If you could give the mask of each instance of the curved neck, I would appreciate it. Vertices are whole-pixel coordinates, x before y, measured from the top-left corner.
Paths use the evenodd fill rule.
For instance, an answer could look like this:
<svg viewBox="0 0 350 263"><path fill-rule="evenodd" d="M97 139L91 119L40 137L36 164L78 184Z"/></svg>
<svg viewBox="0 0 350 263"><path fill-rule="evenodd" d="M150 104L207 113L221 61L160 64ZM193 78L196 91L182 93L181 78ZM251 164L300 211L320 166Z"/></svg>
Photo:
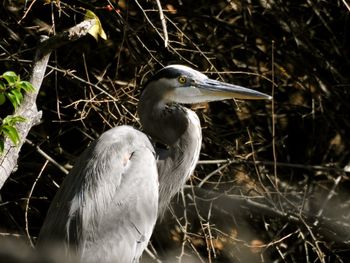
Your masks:
<svg viewBox="0 0 350 263"><path fill-rule="evenodd" d="M158 156L158 163L157 161L159 180L159 215L163 214L172 197L181 189L194 170L199 157L202 139L200 122L197 116L193 111L178 105L167 105L164 101L159 99L155 96L148 96L153 93L145 90L139 102L138 111L141 123L146 133L151 136L154 140L167 145L168 149L156 149Z"/></svg>

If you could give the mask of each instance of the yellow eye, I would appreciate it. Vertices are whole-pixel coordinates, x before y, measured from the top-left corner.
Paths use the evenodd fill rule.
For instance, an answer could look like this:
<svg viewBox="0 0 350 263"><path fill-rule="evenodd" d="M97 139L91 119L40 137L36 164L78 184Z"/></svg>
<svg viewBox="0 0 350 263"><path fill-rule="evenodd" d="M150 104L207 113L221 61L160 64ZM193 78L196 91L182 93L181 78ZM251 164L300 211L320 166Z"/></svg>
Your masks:
<svg viewBox="0 0 350 263"><path fill-rule="evenodd" d="M178 81L181 85L182 84L186 83L186 77L182 76L178 77Z"/></svg>

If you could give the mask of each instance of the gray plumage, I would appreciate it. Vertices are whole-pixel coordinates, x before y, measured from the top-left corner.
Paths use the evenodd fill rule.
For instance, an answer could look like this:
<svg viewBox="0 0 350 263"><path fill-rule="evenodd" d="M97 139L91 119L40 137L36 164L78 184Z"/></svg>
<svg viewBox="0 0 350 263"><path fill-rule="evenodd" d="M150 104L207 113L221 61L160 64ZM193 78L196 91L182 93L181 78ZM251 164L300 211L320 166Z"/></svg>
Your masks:
<svg viewBox="0 0 350 263"><path fill-rule="evenodd" d="M203 74L186 66L173 65L166 67L150 78L140 99L138 112L144 131L154 140L167 146L162 149L154 149L146 135L128 126L114 128L102 134L100 138L91 144L78 159L74 167L61 186L51 205L39 236L39 245L49 242L57 241L65 244L68 253L74 251L83 262L138 262L140 257L150 238L158 214L163 214L172 197L181 189L193 171L199 158L202 137L199 119L195 113L178 104L220 100L232 98L259 99L270 99L270 96L256 91L210 79Z"/></svg>
<svg viewBox="0 0 350 263"><path fill-rule="evenodd" d="M120 126L103 133L100 138L92 143L79 158L71 172L65 179L54 199L48 213L40 234L39 241L43 246L47 242L55 242L64 241L67 251L77 253L82 262L116 262L137 262L149 240L157 217L158 189L158 181L156 165L153 147L145 135L129 126ZM152 192L152 196L146 191L139 191L140 187Z"/></svg>

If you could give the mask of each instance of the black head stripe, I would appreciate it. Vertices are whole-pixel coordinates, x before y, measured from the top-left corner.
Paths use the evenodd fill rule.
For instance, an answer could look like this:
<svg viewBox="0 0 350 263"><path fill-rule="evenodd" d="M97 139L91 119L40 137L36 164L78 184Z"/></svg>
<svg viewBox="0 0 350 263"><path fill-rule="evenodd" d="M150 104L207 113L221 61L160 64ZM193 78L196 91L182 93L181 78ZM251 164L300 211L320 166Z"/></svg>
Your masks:
<svg viewBox="0 0 350 263"><path fill-rule="evenodd" d="M180 69L175 68L171 67L166 67L162 69L161 69L158 71L152 76L151 76L143 86L143 90L150 82L155 81L156 81L163 78L169 79L173 79L177 78L182 75L186 75L186 72Z"/></svg>
<svg viewBox="0 0 350 263"><path fill-rule="evenodd" d="M162 78L170 79L174 79L184 74L184 72L178 69L173 68L169 67L171 68L164 68L160 70L154 75L151 77L149 81L154 81L158 80Z"/></svg>

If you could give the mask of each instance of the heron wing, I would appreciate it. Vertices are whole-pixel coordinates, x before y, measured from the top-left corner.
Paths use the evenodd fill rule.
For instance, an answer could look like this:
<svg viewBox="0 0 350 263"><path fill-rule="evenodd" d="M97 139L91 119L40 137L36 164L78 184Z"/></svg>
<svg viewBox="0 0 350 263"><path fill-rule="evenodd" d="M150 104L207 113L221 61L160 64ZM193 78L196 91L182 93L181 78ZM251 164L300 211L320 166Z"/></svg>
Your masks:
<svg viewBox="0 0 350 263"><path fill-rule="evenodd" d="M128 126L120 126L112 129L104 133L99 139L92 143L80 157L71 172L67 176L52 203L39 236L39 243L44 240L53 241L62 241L70 248L76 249L87 260L94 258L96 262L100 255L106 263L106 257L117 255L120 262L131 262L130 256L137 261L148 242L156 220L158 200L158 175L152 145L144 134Z"/></svg>

